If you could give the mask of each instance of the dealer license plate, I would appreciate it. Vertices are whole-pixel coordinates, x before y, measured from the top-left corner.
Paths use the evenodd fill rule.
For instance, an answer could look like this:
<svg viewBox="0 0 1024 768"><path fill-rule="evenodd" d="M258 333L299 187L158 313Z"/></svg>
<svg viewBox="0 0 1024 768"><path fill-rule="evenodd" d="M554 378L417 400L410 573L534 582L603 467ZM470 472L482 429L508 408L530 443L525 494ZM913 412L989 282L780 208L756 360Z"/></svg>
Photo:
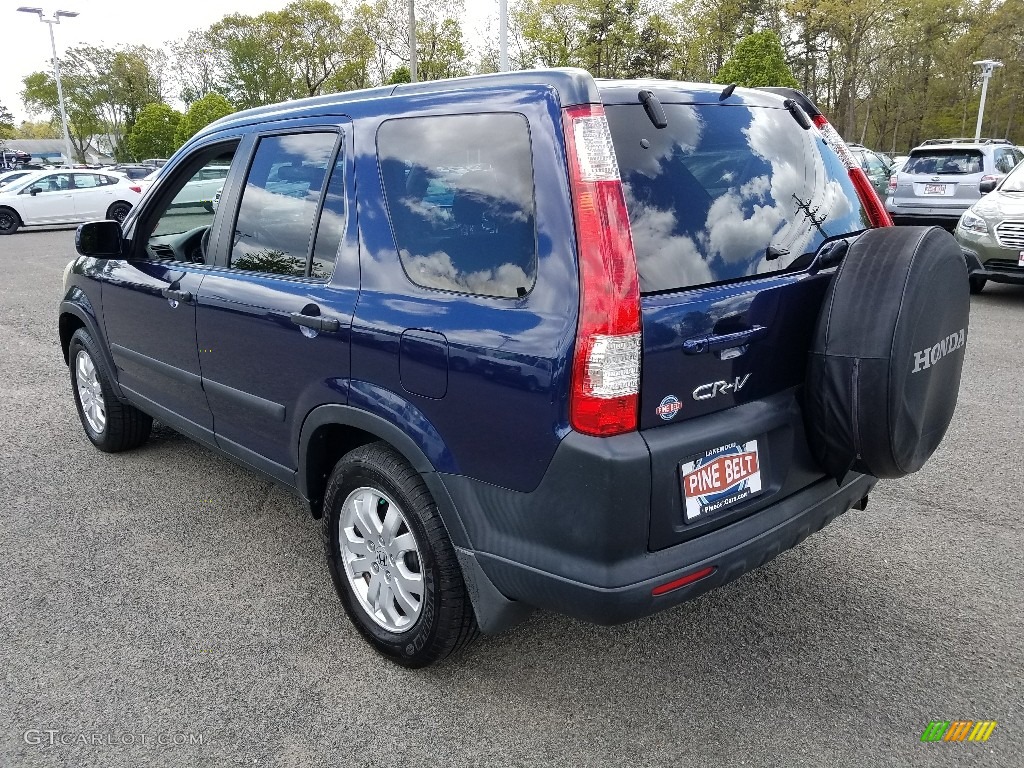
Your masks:
<svg viewBox="0 0 1024 768"><path fill-rule="evenodd" d="M703 456L680 465L680 476L684 501L684 516L687 523L702 519L760 493L762 489L758 448L756 439L742 443L734 443L707 451Z"/></svg>
<svg viewBox="0 0 1024 768"><path fill-rule="evenodd" d="M924 188L924 195L934 195L941 196L946 194L946 184L926 184Z"/></svg>

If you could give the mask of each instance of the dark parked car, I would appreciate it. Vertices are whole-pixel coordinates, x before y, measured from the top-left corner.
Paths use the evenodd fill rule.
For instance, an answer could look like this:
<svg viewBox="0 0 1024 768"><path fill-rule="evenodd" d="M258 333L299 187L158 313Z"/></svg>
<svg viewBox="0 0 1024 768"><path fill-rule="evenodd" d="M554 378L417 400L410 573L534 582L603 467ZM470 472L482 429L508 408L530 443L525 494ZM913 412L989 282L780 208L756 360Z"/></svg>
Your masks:
<svg viewBox="0 0 1024 768"><path fill-rule="evenodd" d="M154 170L154 166L136 165L114 165L109 170L132 180L139 180L144 178Z"/></svg>
<svg viewBox="0 0 1024 768"><path fill-rule="evenodd" d="M916 472L941 440L956 402L969 305L964 257L950 236L937 229L893 228L863 173L825 119L802 94L664 81L597 81L581 70L556 69L382 87L242 111L206 127L175 155L125 222L86 223L76 234L80 257L68 266L59 318L60 339L84 433L101 451L125 451L146 441L153 418L295 490L322 521L327 561L337 592L355 627L376 649L404 665L421 666L446 657L482 632L500 632L539 607L602 623L624 622L676 605L762 564L855 506L863 509L876 479ZM182 214L173 202L207 167L229 168L215 210Z"/></svg>

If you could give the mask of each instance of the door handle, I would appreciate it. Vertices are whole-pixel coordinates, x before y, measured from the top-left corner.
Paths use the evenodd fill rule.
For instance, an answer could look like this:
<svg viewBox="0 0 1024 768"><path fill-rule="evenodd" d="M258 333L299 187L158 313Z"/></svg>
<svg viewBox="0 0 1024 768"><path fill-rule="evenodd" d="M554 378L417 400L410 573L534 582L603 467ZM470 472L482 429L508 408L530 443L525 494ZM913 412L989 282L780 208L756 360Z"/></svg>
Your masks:
<svg viewBox="0 0 1024 768"><path fill-rule="evenodd" d="M307 315L300 312L294 312L290 314L291 322L298 326L302 326L319 331L328 332L337 332L340 328L340 324L338 320L331 318Z"/></svg>
<svg viewBox="0 0 1024 768"><path fill-rule="evenodd" d="M181 302L191 302L193 295L190 291L181 291L167 288L161 291L162 296L169 299Z"/></svg>
<svg viewBox="0 0 1024 768"><path fill-rule="evenodd" d="M764 337L767 333L767 326L755 325L750 328L735 332L720 334L710 334L685 340L683 344L683 349L686 354L698 354L723 350L745 345Z"/></svg>

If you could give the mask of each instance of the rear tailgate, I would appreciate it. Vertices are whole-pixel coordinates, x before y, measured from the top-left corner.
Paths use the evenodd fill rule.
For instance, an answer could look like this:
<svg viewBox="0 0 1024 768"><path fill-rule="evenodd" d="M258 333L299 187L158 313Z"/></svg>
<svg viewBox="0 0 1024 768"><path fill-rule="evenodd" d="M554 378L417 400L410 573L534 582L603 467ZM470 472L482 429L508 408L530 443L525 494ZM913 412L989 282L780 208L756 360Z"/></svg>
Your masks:
<svg viewBox="0 0 1024 768"><path fill-rule="evenodd" d="M669 125L657 130L635 97L616 89L603 94L626 196L642 292L643 355L641 369L640 428L652 451L653 479L651 547L655 549L688 539L751 513L822 478L805 445L797 394L806 370L806 355L829 275L808 275L803 269L825 241L864 230L867 219L845 167L814 130L804 130L775 96L739 91L725 103L687 104L684 95L659 90Z"/></svg>
<svg viewBox="0 0 1024 768"><path fill-rule="evenodd" d="M984 155L980 150L965 148L937 148L914 151L911 155L903 170L898 177L901 207L949 208L961 210L980 198L979 185L983 172Z"/></svg>

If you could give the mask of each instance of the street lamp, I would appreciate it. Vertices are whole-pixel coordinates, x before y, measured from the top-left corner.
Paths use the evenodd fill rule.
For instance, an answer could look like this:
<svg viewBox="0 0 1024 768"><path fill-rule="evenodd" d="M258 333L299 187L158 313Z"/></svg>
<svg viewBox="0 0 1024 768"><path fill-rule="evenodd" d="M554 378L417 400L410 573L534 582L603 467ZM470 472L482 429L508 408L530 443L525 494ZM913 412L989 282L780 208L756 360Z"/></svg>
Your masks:
<svg viewBox="0 0 1024 768"><path fill-rule="evenodd" d="M45 18L43 10L37 7L23 7L16 9L20 12L37 14L40 21L49 25L49 30L53 57L52 59L58 94L58 100L65 146L65 155L67 164L73 164L72 146L69 133L68 124L64 103L63 92L56 47L53 26L60 23L62 17L72 18L79 16L78 12L59 10L55 11L52 19Z"/></svg>
<svg viewBox="0 0 1024 768"><path fill-rule="evenodd" d="M499 0L499 70L502 72L509 72L509 66L507 40L507 0Z"/></svg>
<svg viewBox="0 0 1024 768"><path fill-rule="evenodd" d="M992 75L995 68L1004 66L1001 62L993 60L982 60L973 62L973 65L982 67L982 72L983 82L976 129L975 140L976 142L980 140L988 83Z"/></svg>

